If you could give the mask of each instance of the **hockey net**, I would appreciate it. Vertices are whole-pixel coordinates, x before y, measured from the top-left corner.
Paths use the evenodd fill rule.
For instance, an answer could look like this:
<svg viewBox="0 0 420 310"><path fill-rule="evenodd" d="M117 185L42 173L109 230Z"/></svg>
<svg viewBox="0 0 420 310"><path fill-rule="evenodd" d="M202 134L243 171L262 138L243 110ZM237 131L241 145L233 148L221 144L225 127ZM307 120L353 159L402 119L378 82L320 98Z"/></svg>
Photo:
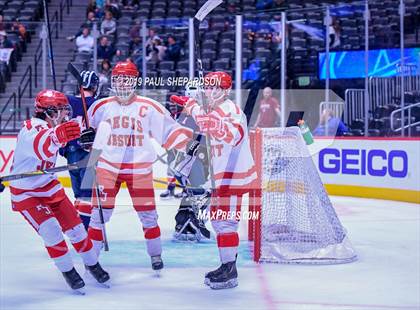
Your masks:
<svg viewBox="0 0 420 310"><path fill-rule="evenodd" d="M258 179L250 195L250 211L260 211L258 219L250 219L249 224L249 240L253 241L254 260L281 263L295 263L324 264L345 263L354 261L357 257L346 235L346 231L341 224L326 192L298 127L288 128L270 128L258 129L251 134L251 143L254 157L258 170Z"/></svg>

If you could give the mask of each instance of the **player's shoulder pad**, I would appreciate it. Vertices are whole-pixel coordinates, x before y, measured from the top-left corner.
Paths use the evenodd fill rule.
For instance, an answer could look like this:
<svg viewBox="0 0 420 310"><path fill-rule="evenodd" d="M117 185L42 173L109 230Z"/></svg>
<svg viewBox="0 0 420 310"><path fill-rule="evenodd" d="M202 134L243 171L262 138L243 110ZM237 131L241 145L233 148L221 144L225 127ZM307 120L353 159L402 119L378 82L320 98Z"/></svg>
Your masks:
<svg viewBox="0 0 420 310"><path fill-rule="evenodd" d="M226 99L225 101L216 108L216 112L219 112L222 116L229 117L233 116L231 117L239 116L242 114L242 110L231 100L230 99Z"/></svg>
<svg viewBox="0 0 420 310"><path fill-rule="evenodd" d="M47 122L41 119L33 117L33 118L26 120L23 123L23 125L21 129L21 132L29 132L33 131L37 132L44 129L48 129L51 127L49 127Z"/></svg>
<svg viewBox="0 0 420 310"><path fill-rule="evenodd" d="M169 113L165 107L164 105L153 99L146 97L137 95L135 101L136 103L148 106L157 111L157 112L162 114Z"/></svg>
<svg viewBox="0 0 420 310"><path fill-rule="evenodd" d="M113 97L105 97L107 98L102 98L95 101L90 105L89 110L91 111L92 115L101 108L102 108L107 105L107 104L115 101L115 98Z"/></svg>

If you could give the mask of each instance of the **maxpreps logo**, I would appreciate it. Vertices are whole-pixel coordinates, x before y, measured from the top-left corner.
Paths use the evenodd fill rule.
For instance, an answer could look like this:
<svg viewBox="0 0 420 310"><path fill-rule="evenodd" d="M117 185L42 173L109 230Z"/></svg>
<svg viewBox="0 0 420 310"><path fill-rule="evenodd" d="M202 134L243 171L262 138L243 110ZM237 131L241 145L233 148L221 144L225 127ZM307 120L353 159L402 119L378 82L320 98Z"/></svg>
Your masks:
<svg viewBox="0 0 420 310"><path fill-rule="evenodd" d="M393 150L388 152L383 150L375 149L370 150L348 149L341 149L327 148L320 151L319 156L319 166L320 172L327 174L361 175L368 175L381 177L388 175L395 178L403 178L407 176L408 164L408 157L406 152L401 150Z"/></svg>

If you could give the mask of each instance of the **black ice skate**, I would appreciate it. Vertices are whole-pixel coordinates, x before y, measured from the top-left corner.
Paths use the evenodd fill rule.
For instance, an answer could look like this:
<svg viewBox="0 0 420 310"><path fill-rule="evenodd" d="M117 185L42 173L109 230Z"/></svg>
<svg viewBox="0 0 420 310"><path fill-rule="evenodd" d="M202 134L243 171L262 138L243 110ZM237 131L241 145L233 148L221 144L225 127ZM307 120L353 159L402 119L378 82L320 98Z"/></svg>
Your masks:
<svg viewBox="0 0 420 310"><path fill-rule="evenodd" d="M216 276L217 275L222 272L222 267L223 265L220 266L220 267L215 270L209 272L205 274L205 279L204 284L208 285L209 287L210 285L210 278L212 278Z"/></svg>
<svg viewBox="0 0 420 310"><path fill-rule="evenodd" d="M205 275L205 283L208 284L213 289L223 289L236 287L238 285L237 278L238 274L237 273L236 265L236 261L223 264L216 270ZM206 282L207 279L207 283Z"/></svg>
<svg viewBox="0 0 420 310"><path fill-rule="evenodd" d="M155 256L151 256L151 260L152 268L159 276L160 271L163 269L164 265L162 260L161 255L157 255Z"/></svg>
<svg viewBox="0 0 420 310"><path fill-rule="evenodd" d="M69 271L65 272L62 273L65 280L72 290L81 294L84 295L84 292L83 292L79 290L85 286L85 282L84 281L78 273L74 267Z"/></svg>
<svg viewBox="0 0 420 310"><path fill-rule="evenodd" d="M106 287L108 287L109 286L104 283L108 281L109 281L110 277L108 273L106 272L99 263L94 264L96 265L90 266L86 266L86 268L96 281Z"/></svg>
<svg viewBox="0 0 420 310"><path fill-rule="evenodd" d="M174 189L167 189L167 190L160 194L160 197L163 199L169 199L173 197L174 197Z"/></svg>

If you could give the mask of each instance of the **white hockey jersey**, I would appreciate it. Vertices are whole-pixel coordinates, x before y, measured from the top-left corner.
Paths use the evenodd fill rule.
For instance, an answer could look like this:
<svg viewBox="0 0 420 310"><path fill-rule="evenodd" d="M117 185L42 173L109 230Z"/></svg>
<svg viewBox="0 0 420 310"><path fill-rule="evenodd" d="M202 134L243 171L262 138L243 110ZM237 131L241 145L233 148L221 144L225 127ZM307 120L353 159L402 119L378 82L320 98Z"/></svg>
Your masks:
<svg viewBox="0 0 420 310"><path fill-rule="evenodd" d="M115 97L111 97L96 101L88 110L90 126L97 128L102 121L108 122L111 126L111 134L107 144L104 148L98 163L98 167L117 173L126 174L149 174L152 170L152 164L157 158L155 150L151 139L153 138L166 149L170 149L174 148L185 152L186 143L192 139L193 133L189 128L182 127L172 118L167 110L160 104L156 101L142 96L135 96L128 105L121 105Z"/></svg>
<svg viewBox="0 0 420 310"><path fill-rule="evenodd" d="M11 170L12 174L24 173L36 170L41 170L54 167L55 165L59 148L63 146L55 138L54 128L49 127L47 122L38 118L33 118L24 122L24 126L19 132ZM55 174L39 175L34 177L11 181L10 187L13 210L23 210L28 203L28 199L33 199L37 197L51 197L52 199L59 194L64 194L64 191Z"/></svg>
<svg viewBox="0 0 420 310"><path fill-rule="evenodd" d="M222 141L210 136L211 146L212 162L215 178L216 188L227 187L231 190L243 190L248 191L251 187L252 182L256 180L257 174L250 147L246 117L242 110L232 101L228 99L216 107L209 113L216 115L222 119L227 128L227 133ZM193 117L195 118L199 115L204 113L202 109L197 107L191 111Z"/></svg>

